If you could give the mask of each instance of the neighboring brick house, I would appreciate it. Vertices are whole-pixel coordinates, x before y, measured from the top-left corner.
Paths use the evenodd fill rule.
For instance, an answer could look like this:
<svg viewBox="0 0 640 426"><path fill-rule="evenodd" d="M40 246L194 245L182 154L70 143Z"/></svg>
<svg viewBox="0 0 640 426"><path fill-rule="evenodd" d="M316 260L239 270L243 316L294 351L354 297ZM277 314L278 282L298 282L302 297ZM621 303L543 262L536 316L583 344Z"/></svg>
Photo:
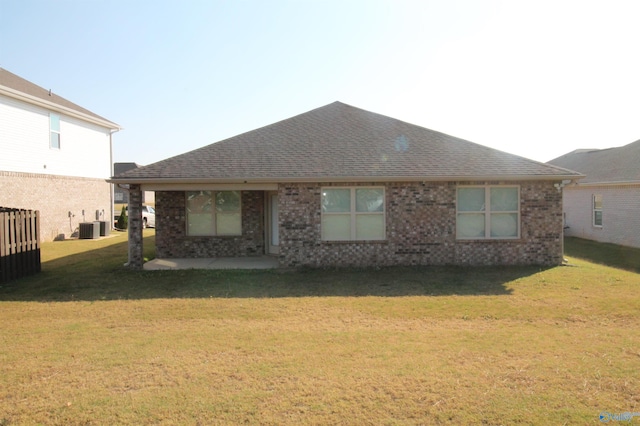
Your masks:
<svg viewBox="0 0 640 426"><path fill-rule="evenodd" d="M43 241L68 237L77 229L80 221L109 220L113 217L111 186L104 181L112 174L111 160L112 134L121 129L118 125L18 76L0 68L0 193L0 206L39 210L41 219L40 235Z"/></svg>
<svg viewBox="0 0 640 426"><path fill-rule="evenodd" d="M578 183L565 186L564 204L566 235L627 246L640 247L640 140L621 147L606 149L581 149L568 153L549 162L550 164L575 170L587 176Z"/></svg>
<svg viewBox="0 0 640 426"><path fill-rule="evenodd" d="M142 190L156 190L156 253L158 258L218 257L274 254L282 267L384 266L389 265L514 265L525 264L556 265L562 263L563 230L561 181L581 178L581 174L516 156L338 102L302 114L112 178L110 182L130 185L130 219L129 258L131 267L142 268L142 238L139 207Z"/></svg>

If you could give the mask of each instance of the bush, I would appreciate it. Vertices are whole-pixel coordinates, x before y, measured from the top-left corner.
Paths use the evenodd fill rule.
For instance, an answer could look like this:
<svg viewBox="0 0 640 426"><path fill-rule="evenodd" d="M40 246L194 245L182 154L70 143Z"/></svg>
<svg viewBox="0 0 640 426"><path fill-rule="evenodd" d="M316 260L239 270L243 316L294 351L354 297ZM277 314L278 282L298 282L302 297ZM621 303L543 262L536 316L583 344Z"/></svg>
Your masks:
<svg viewBox="0 0 640 426"><path fill-rule="evenodd" d="M128 228L128 220L126 208L127 207L123 206L122 207L121 213L117 221L116 226L118 229L122 229L123 230Z"/></svg>

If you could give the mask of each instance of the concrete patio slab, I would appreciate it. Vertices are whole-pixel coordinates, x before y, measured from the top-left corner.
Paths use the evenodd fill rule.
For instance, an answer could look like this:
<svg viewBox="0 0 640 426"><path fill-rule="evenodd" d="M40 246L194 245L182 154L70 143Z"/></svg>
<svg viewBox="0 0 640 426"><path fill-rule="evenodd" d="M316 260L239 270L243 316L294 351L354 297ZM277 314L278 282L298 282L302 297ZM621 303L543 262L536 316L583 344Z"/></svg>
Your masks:
<svg viewBox="0 0 640 426"><path fill-rule="evenodd" d="M192 269L276 269L279 265L277 258L270 256L261 256L259 257L234 257L212 258L191 258L169 259L154 259L145 263L142 268L145 270L169 270Z"/></svg>

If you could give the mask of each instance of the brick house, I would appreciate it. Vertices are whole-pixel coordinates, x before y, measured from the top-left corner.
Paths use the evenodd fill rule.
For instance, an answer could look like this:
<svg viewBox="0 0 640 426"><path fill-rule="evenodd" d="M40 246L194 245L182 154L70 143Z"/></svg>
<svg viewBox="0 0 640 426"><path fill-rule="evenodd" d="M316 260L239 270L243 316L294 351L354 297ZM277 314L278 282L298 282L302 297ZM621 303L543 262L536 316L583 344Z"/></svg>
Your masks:
<svg viewBox="0 0 640 426"><path fill-rule="evenodd" d="M36 210L41 212L40 235L43 241L68 237L77 229L80 222L112 219L112 187L104 180L112 175L112 134L121 129L118 125L0 67L0 172L0 206Z"/></svg>
<svg viewBox="0 0 640 426"><path fill-rule="evenodd" d="M605 149L582 149L571 152L550 161L549 164L576 170L587 176L578 183L564 187L565 235L634 247L640 247L640 140L621 147Z"/></svg>
<svg viewBox="0 0 640 426"><path fill-rule="evenodd" d="M139 210L141 191L156 190L157 258L177 258L275 255L281 267L311 267L401 265L512 265L525 264L556 265L562 263L562 193L559 189L561 181L581 178L579 173L525 159L338 102L114 177L109 182L130 185L130 266L142 268L142 239Z"/></svg>

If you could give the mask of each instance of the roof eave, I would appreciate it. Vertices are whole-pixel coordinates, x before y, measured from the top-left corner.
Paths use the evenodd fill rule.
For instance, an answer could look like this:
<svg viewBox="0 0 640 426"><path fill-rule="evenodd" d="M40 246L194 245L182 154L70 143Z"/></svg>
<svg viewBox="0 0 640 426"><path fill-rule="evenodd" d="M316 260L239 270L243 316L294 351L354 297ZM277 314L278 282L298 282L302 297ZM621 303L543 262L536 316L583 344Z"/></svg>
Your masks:
<svg viewBox="0 0 640 426"><path fill-rule="evenodd" d="M0 94L25 102L74 117L109 129L113 131L119 131L123 128L117 124L107 120L100 119L76 110L51 102L42 99L22 92L5 86L0 85Z"/></svg>
<svg viewBox="0 0 640 426"><path fill-rule="evenodd" d="M633 181L610 181L588 182L580 182L576 184L581 187L598 186L640 186L640 180Z"/></svg>
<svg viewBox="0 0 640 426"><path fill-rule="evenodd" d="M286 177L252 178L142 178L138 177L128 178L111 178L106 181L115 184L174 184L178 183L207 184L217 183L230 184L263 183L309 183L316 182L323 183L338 182L342 183L353 182L437 182L463 181L467 182L474 181L551 181L574 180L583 179L585 175L566 175L489 175L429 176L363 176L317 177Z"/></svg>

